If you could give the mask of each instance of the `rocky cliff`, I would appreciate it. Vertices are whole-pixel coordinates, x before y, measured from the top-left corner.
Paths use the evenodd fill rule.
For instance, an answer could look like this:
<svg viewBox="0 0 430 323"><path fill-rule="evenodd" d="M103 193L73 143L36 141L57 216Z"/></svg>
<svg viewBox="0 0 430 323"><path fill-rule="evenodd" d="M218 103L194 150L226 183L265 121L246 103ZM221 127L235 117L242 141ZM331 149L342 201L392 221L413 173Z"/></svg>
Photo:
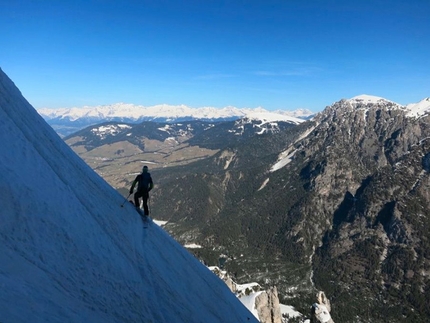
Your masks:
<svg viewBox="0 0 430 323"><path fill-rule="evenodd" d="M317 248L313 256L314 280L316 285L330 294L343 313L351 310L363 318L373 317L374 321L390 318L390 322L401 322L405 317L415 322L425 322L430 317L429 298L424 296L430 287L430 193L429 159L430 155L430 119L429 115L413 116L411 111L390 101L367 102L362 100L343 100L328 108L315 118L315 129L301 144L300 153L306 163L300 174L307 179L308 203L301 208L304 220L296 230L301 232L305 242ZM345 321L347 316L336 312L341 321ZM310 219L316 219L314 226L309 224ZM312 232L307 237L302 233L307 231Z"/></svg>

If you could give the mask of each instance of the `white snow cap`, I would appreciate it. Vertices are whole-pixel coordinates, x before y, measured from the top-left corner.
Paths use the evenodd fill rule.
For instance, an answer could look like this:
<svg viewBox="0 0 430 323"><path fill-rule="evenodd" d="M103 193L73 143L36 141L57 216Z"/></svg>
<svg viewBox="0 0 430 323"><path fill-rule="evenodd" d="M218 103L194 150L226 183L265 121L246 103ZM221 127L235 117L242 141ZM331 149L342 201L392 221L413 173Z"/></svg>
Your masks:
<svg viewBox="0 0 430 323"><path fill-rule="evenodd" d="M418 117L429 113L430 111L430 97L428 97L417 103L408 104L406 107L408 111L407 116L414 117Z"/></svg>
<svg viewBox="0 0 430 323"><path fill-rule="evenodd" d="M363 94L363 95L356 96L348 100L352 104L364 103L365 104L372 104L391 103L395 105L395 108L400 108L406 112L406 116L411 117L420 117L426 115L430 112L430 96L424 99L417 103L412 103L405 106L398 104L394 102L381 97L368 95Z"/></svg>
<svg viewBox="0 0 430 323"><path fill-rule="evenodd" d="M247 114L246 117L252 120L261 120L265 123L282 121L289 122L297 124L304 122L304 121L305 120L294 117L288 115L284 115L277 113L269 112L265 111L267 112L252 112Z"/></svg>
<svg viewBox="0 0 430 323"><path fill-rule="evenodd" d="M390 102L395 103L391 101L381 97L363 94L354 97L348 100L349 101L365 103L370 103L374 104L386 102Z"/></svg>

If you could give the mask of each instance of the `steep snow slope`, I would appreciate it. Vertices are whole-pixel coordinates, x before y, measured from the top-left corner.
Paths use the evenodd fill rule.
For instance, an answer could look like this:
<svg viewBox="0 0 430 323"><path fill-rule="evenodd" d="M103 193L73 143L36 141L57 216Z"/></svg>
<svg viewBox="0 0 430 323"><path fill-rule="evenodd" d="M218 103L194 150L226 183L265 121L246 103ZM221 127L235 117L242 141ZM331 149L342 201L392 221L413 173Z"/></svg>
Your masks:
<svg viewBox="0 0 430 323"><path fill-rule="evenodd" d="M228 289L224 283L199 262L155 224L151 223L148 229L143 229L141 220L130 204L126 203L124 208L119 207L124 199L81 160L72 151L43 120L4 73L0 70L0 202L1 221L0 238L0 322L206 322L257 322L253 316Z"/></svg>

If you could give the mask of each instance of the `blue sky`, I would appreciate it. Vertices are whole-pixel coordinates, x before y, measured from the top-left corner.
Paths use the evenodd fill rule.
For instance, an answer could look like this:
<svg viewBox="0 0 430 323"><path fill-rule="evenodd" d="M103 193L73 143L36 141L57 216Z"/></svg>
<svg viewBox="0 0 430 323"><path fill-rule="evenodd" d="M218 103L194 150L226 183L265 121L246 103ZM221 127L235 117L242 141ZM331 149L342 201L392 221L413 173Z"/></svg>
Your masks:
<svg viewBox="0 0 430 323"><path fill-rule="evenodd" d="M227 1L109 0L66 0L14 1L0 0L0 44L0 67L16 84L30 103L36 108L76 107L124 102L148 106L158 104L183 104L193 107L213 106L218 107L232 106L253 108L260 106L269 110L307 108L316 112L336 101L362 94L381 96L402 104L417 102L430 95L430 1L426 0L352 0L291 0L277 1L231 0Z"/></svg>

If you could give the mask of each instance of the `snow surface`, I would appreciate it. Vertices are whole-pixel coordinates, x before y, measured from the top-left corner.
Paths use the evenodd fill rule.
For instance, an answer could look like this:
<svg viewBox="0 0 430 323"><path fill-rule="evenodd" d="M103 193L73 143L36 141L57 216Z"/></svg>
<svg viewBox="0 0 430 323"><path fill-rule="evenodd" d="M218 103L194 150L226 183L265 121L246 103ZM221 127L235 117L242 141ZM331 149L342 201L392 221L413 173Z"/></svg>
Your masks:
<svg viewBox="0 0 430 323"><path fill-rule="evenodd" d="M259 192L261 190L267 185L270 180L270 178L269 178L265 179L265 180L261 186L258 190Z"/></svg>
<svg viewBox="0 0 430 323"><path fill-rule="evenodd" d="M428 114L430 111L430 98L426 98L421 101L417 103L409 104L406 107L408 111L406 116L413 117L419 117Z"/></svg>
<svg viewBox="0 0 430 323"><path fill-rule="evenodd" d="M256 307L255 306L256 298L263 292L255 292L257 293L252 293L246 296L243 296L240 298L242 303L248 308L251 308L251 312L257 319L258 317L258 312Z"/></svg>
<svg viewBox="0 0 430 323"><path fill-rule="evenodd" d="M316 303L312 306L316 308L316 316L319 321L319 322L326 323L330 321L331 320L331 316L326 306L322 304L318 304Z"/></svg>
<svg viewBox="0 0 430 323"><path fill-rule="evenodd" d="M0 201L1 218L0 239L0 323L43 322L151 322L155 323L190 322L258 322L255 318L230 291L224 283L157 225L150 222L148 229L144 229L140 217L130 204L78 157L46 123L23 97L17 89L0 68L0 186L1 190Z"/></svg>
<svg viewBox="0 0 430 323"><path fill-rule="evenodd" d="M296 152L296 150L291 151L293 147L294 146L290 146L287 150L281 153L278 158L278 161L271 167L270 172L274 172L284 167L290 163L293 159L294 156Z"/></svg>
<svg viewBox="0 0 430 323"><path fill-rule="evenodd" d="M194 243L190 243L192 244L185 244L184 247L187 248L194 249L198 249L202 248L202 246Z"/></svg>
<svg viewBox="0 0 430 323"><path fill-rule="evenodd" d="M294 143L287 147L288 148L279 154L277 162L271 167L270 172L274 172L281 169L290 163L293 159L296 152L294 148L295 144L307 137L317 126L317 125L313 127L312 127L304 132Z"/></svg>
<svg viewBox="0 0 430 323"><path fill-rule="evenodd" d="M106 138L109 135L113 136L116 135L121 132L122 129L131 129L132 127L128 125L123 124L120 124L116 125L104 125L96 127L92 129L91 130L92 133L98 136L102 139Z"/></svg>
<svg viewBox="0 0 430 323"><path fill-rule="evenodd" d="M377 104L383 102L393 102L381 97L364 94L353 97L347 101L352 101L366 103Z"/></svg>
<svg viewBox="0 0 430 323"><path fill-rule="evenodd" d="M305 120L294 117L277 113L275 113L264 111L266 112L253 112L247 113L246 117L251 120L256 120L260 121L261 120L264 124L274 122L283 121L292 123L297 124L304 122L304 121Z"/></svg>
<svg viewBox="0 0 430 323"><path fill-rule="evenodd" d="M303 314L297 311L293 306L280 304L281 309L281 313L286 315L290 318L302 317L303 315Z"/></svg>

